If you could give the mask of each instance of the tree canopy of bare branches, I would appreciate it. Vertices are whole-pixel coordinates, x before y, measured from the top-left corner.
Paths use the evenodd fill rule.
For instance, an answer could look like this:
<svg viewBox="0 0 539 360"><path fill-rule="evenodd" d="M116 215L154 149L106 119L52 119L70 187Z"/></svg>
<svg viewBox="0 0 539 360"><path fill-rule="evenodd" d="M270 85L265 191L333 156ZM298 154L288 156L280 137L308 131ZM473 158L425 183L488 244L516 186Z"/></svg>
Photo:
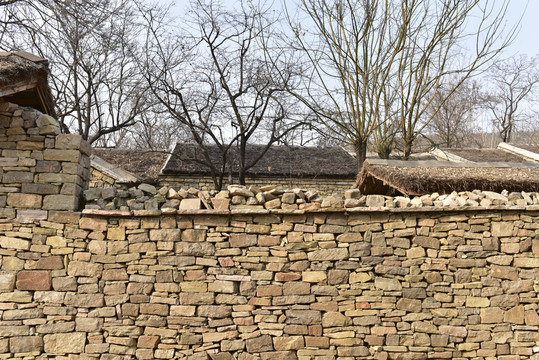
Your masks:
<svg viewBox="0 0 539 360"><path fill-rule="evenodd" d="M152 93L175 120L188 131L190 138L199 148L203 164L208 167L216 187L221 189L226 175L231 183L233 165L239 169L238 182L245 185L245 172L254 165L270 147L303 123L293 119L293 106L285 89L294 86L297 69L286 53L275 53L274 63L266 61L265 54L269 48L278 49L275 45L273 33L277 19L271 18L268 10L253 2L243 2L233 9L226 9L218 1L194 0L184 27L177 30L166 26L167 20L150 9L144 11L148 27L144 64L144 72ZM264 144L257 156L249 163L246 159L246 146L250 143ZM218 146L221 158L217 164L209 157L208 146Z"/></svg>
<svg viewBox="0 0 539 360"><path fill-rule="evenodd" d="M531 111L530 102L536 99L534 91L539 84L539 58L528 58L524 56L510 58L503 61L496 62L488 71L488 83L482 98L485 108L489 111L491 121L495 128L499 133L502 141L506 142L510 142L515 131L529 120L537 116Z"/></svg>
<svg viewBox="0 0 539 360"><path fill-rule="evenodd" d="M79 133L92 143L102 142L120 129L133 125L139 116L148 106L144 93L143 80L136 66L135 58L140 57L140 50L136 40L139 29L134 4L131 0L21 0L10 7L10 31L4 34L3 48L23 49L37 54L49 60L51 69L51 86L56 98L57 114L66 131Z"/></svg>
<svg viewBox="0 0 539 360"><path fill-rule="evenodd" d="M307 78L304 91L293 93L315 112L319 121L335 136L355 147L360 167L365 157L365 149L369 138L378 130L376 141L387 148L384 130L395 131L386 121L397 122L400 136L404 143L403 158L408 159L414 141L453 92L467 79L485 67L515 36L515 27L503 33L503 19L508 5L507 1L494 3L490 0L404 0L400 1L386 0L302 0L302 10L308 21L291 19L297 48L302 50L312 71ZM455 59L460 52L467 52L468 56ZM448 77L457 80L448 88ZM443 86L447 88L442 92L437 91ZM432 111L434 103L440 105ZM468 48L472 42L475 49Z"/></svg>

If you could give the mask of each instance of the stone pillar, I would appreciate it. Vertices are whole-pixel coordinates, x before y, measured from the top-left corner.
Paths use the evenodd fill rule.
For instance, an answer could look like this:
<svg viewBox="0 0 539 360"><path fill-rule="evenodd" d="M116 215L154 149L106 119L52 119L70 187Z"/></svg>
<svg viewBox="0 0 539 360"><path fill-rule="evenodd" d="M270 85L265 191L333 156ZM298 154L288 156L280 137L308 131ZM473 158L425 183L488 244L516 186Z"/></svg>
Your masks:
<svg viewBox="0 0 539 360"><path fill-rule="evenodd" d="M79 209L82 191L87 188L90 174L89 156L92 148L80 135L60 134L60 126L57 120L34 109L22 107L9 103L0 103L0 148L1 152L0 163L0 219L38 220L47 218L48 210L61 210L74 211Z"/></svg>

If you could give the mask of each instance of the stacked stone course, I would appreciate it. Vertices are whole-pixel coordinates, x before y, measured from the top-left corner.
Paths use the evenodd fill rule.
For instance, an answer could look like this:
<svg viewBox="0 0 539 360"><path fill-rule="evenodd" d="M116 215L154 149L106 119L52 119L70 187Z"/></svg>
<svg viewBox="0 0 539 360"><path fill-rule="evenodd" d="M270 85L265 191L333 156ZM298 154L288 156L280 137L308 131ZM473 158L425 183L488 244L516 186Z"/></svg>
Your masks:
<svg viewBox="0 0 539 360"><path fill-rule="evenodd" d="M36 110L22 107L9 103L0 103L0 174L1 178L0 193L0 218L9 219L15 218L32 220L37 218L46 219L48 210L76 210L80 208L79 202L82 191L86 188L89 177L89 155L92 148L78 135L60 134L59 124L55 119Z"/></svg>
<svg viewBox="0 0 539 360"><path fill-rule="evenodd" d="M51 211L48 218L31 224L13 222L1 226L0 247L2 270L0 277L0 358L117 359L273 359L539 359L539 211L494 210L450 212L439 209L435 212L392 210L348 212L327 209L298 212L282 210L272 213L194 210L155 216L145 209L136 214L124 211L86 210L81 213Z"/></svg>

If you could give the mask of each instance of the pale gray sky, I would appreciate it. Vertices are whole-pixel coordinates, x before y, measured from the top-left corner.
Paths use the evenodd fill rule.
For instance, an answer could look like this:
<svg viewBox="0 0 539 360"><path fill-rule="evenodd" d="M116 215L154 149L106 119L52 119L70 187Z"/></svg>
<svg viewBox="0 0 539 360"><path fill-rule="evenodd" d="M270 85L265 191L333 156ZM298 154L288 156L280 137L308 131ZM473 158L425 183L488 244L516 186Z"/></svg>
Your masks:
<svg viewBox="0 0 539 360"><path fill-rule="evenodd" d="M507 20L513 22L518 21L518 17L524 12L521 24L521 28L519 33L513 44L507 49L507 53L505 57L509 57L515 54L525 54L531 56L539 55L539 0L526 0L512 0L509 11L510 11L510 18ZM527 9L526 7L526 3L528 3Z"/></svg>
<svg viewBox="0 0 539 360"><path fill-rule="evenodd" d="M506 50L501 58L507 58L516 55L524 54L532 57L539 54L539 0L510 0L506 22L506 26L510 27L516 23L522 15L521 28L515 40ZM175 12L180 13L185 11L190 0L175 0ZM226 4L232 7L236 7L240 0L222 0ZM269 3L273 2L274 6L279 9L281 8L281 0L268 0ZM298 2L298 0L284 0L288 5L292 5ZM173 0L159 0L158 2L169 3ZM502 0L494 0L496 3Z"/></svg>

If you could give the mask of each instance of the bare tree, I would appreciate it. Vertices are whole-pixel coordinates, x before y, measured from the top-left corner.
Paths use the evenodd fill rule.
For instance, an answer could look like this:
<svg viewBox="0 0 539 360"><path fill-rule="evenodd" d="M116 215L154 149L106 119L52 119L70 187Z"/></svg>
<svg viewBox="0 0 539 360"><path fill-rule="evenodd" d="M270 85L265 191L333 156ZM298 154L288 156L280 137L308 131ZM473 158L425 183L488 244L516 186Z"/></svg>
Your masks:
<svg viewBox="0 0 539 360"><path fill-rule="evenodd" d="M302 125L302 121L294 121L291 105L285 91L286 87L293 87L296 75L295 64L284 54L275 54L274 63L265 60L266 50L274 47L272 34L276 20L269 17L269 12L251 2L243 2L233 9L228 9L216 1L197 0L193 1L186 28L179 34L173 34L173 30L165 26L165 18L156 16L150 8L145 11L148 28L146 45L145 76L153 94L175 120L189 131L192 142L196 143L201 154L200 161L209 169L215 185L219 190L223 185L225 176L232 180L232 163L237 163L239 184L245 184L245 172L257 163L271 146ZM256 141L264 144L254 158L247 159L246 147ZM216 147L219 153L218 161L209 152Z"/></svg>
<svg viewBox="0 0 539 360"><path fill-rule="evenodd" d="M536 117L531 107L531 103L536 100L535 91L539 82L539 58L528 58L525 56L519 56L495 63L489 70L488 75L488 88L486 92L482 97L485 107L490 113L492 123L499 133L502 141L506 142L510 142L515 131L529 120Z"/></svg>
<svg viewBox="0 0 539 360"><path fill-rule="evenodd" d="M37 0L32 2L21 1L21 5L12 11L11 18L15 21L26 25L14 28L10 35L10 47L28 50L48 59L51 65L51 85L56 99L57 113L65 131L75 131L92 143L107 135L134 124L139 115L147 109L148 103L144 87L145 83L138 70L134 59L140 56L136 38L138 32L136 8L130 0Z"/></svg>
<svg viewBox="0 0 539 360"><path fill-rule="evenodd" d="M456 148L466 146L473 143L474 123L477 116L480 104L479 97L479 87L477 82L471 81L467 81L455 90L449 97L447 93L455 87L450 82L449 86L441 86L433 98L430 106L427 110L426 115L430 120L426 128L425 136L429 139L434 146L450 148Z"/></svg>
<svg viewBox="0 0 539 360"><path fill-rule="evenodd" d="M494 3L490 0L401 0L302 0L302 9L308 18L291 21L299 49L303 50L312 71L306 82L306 90L302 93L293 93L318 114L318 119L337 137L355 146L359 165L364 161L367 142L378 128L377 142L382 145L384 128L393 131L385 122L391 119L398 119L400 136L404 142L403 157L408 159L414 141L431 120L427 110L431 108L440 88L448 76L458 79L452 88L445 93L448 98L467 78L474 75L493 59L514 37L515 29L510 29L506 37L502 37L503 19L508 5L508 1ZM454 60L456 54L472 41L475 45L474 52L466 59ZM309 21L313 23L314 32L301 25ZM476 27L470 31L470 20L473 15ZM386 99L399 99L388 103Z"/></svg>
<svg viewBox="0 0 539 360"><path fill-rule="evenodd" d="M413 142L429 123L453 93L469 78L476 74L500 53L514 38L517 29L513 27L504 37L502 33L505 16L509 1L496 2L487 0L466 0L457 2L452 0L435 1L423 0L405 0L403 4L410 20L407 29L407 44L400 55L397 70L398 83L396 88L401 102L399 107L401 124L400 130L404 143L403 158L408 159L412 149ZM475 46L468 56L455 60L456 55L471 41ZM468 21L473 15L476 26L470 30L472 24Z"/></svg>
<svg viewBox="0 0 539 360"><path fill-rule="evenodd" d="M306 68L312 69L306 76L303 91L292 91L292 94L309 107L323 126L323 131L340 141L354 146L359 169L366 157L367 145L369 139L381 119L385 118L383 103L385 90L390 78L392 70L391 65L402 50L405 40L403 29L391 19L400 11L397 6L391 2L381 2L374 0L358 1L303 0L301 4L303 13L307 17L289 18L295 37L296 47L303 52L307 63Z"/></svg>

